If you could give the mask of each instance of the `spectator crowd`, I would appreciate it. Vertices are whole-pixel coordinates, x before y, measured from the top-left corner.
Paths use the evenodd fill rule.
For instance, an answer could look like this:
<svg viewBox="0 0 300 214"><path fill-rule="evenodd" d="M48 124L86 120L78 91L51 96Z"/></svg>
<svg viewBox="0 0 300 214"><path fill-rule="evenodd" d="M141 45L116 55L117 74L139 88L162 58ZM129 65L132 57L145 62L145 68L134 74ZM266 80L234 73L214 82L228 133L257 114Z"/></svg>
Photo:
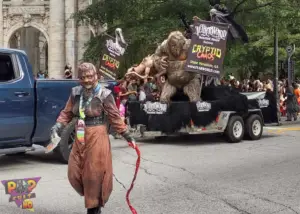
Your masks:
<svg viewBox="0 0 300 214"><path fill-rule="evenodd" d="M289 87L287 79L282 79L278 81L278 89L280 104L280 112L281 116L286 116L288 121L292 121L292 119L297 120L298 115L300 112L300 81L298 80L292 83ZM274 85L272 80L268 79L264 81L258 79L254 79L252 76L250 79L246 79L241 81L236 80L231 74L227 77L222 79L221 82L222 85L228 85L236 89L241 92L258 92L267 91L274 92Z"/></svg>

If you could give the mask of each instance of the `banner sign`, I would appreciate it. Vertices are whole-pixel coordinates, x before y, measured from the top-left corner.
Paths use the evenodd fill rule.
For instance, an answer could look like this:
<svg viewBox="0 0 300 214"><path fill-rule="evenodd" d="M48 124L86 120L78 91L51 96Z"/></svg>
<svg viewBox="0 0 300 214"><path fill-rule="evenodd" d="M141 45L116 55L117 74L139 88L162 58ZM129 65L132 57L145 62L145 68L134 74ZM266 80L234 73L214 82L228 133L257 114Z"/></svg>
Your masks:
<svg viewBox="0 0 300 214"><path fill-rule="evenodd" d="M120 67L120 63L123 59L123 56L127 47L127 46L118 41L113 37L107 35L105 38L105 43L103 52L102 56L100 60L100 72L104 75L112 79L112 80L116 80L118 72Z"/></svg>
<svg viewBox="0 0 300 214"><path fill-rule="evenodd" d="M220 75L223 71L223 63L226 50L226 46L227 40L228 35L229 25L225 24L221 24L212 22L202 21L197 21L194 25L193 33L186 63L185 70L189 72L195 72L199 74L204 75L216 77L220 77Z"/></svg>

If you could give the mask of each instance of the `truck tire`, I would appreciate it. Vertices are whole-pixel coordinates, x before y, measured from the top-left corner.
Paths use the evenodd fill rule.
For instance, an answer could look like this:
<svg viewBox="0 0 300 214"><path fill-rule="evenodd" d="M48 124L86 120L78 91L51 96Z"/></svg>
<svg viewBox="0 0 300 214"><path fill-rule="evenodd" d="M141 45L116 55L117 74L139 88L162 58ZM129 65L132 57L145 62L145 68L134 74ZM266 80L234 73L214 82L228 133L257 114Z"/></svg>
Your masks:
<svg viewBox="0 0 300 214"><path fill-rule="evenodd" d="M246 120L245 127L246 131L245 136L246 134L247 139L254 140L259 140L261 138L263 131L263 122L261 116L257 115L258 114L253 114Z"/></svg>
<svg viewBox="0 0 300 214"><path fill-rule="evenodd" d="M59 161L60 161L65 164L67 164L69 159L70 154L72 149L73 144L75 140L75 125L78 119L76 118L74 118L64 129L61 134L61 140L57 147L54 149L54 153L58 156Z"/></svg>
<svg viewBox="0 0 300 214"><path fill-rule="evenodd" d="M231 116L227 125L225 132L228 142L232 143L236 143L240 142L244 138L245 128L243 118L239 116L235 115L233 116Z"/></svg>

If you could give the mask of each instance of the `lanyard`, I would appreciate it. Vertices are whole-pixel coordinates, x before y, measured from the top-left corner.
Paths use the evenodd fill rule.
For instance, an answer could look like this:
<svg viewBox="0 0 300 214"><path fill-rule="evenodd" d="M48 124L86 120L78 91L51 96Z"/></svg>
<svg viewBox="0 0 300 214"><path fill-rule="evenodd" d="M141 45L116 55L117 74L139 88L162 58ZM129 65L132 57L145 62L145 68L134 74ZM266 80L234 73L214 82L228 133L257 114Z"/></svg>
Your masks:
<svg viewBox="0 0 300 214"><path fill-rule="evenodd" d="M83 103L83 90L81 93L79 107L79 115L81 119L85 119L85 110L86 108L91 102L94 97L101 89L100 83L98 83L98 84L94 90L92 95L90 96L84 106Z"/></svg>

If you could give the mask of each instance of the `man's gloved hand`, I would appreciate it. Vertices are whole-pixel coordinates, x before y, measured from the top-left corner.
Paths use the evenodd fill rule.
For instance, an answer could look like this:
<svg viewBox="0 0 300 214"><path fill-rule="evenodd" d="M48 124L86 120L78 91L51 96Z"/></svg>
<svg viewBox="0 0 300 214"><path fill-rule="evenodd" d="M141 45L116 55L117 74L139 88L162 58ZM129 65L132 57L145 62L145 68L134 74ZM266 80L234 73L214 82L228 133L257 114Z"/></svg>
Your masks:
<svg viewBox="0 0 300 214"><path fill-rule="evenodd" d="M134 138L131 136L129 131L125 131L127 132L122 133L122 135L124 138L128 143L128 145L134 149L136 148L136 143L134 142L136 142Z"/></svg>
<svg viewBox="0 0 300 214"><path fill-rule="evenodd" d="M50 142L46 147L46 151L44 152L48 153L54 150L58 145L61 139L60 136L62 131L64 127L64 125L60 123L56 123L51 129L50 134Z"/></svg>
<svg viewBox="0 0 300 214"><path fill-rule="evenodd" d="M51 136L55 136L56 135L61 136L61 133L64 128L64 125L61 123L57 122L51 129Z"/></svg>
<svg viewBox="0 0 300 214"><path fill-rule="evenodd" d="M128 142L128 145L134 149L136 149L136 145L135 141L130 141L132 142Z"/></svg>

